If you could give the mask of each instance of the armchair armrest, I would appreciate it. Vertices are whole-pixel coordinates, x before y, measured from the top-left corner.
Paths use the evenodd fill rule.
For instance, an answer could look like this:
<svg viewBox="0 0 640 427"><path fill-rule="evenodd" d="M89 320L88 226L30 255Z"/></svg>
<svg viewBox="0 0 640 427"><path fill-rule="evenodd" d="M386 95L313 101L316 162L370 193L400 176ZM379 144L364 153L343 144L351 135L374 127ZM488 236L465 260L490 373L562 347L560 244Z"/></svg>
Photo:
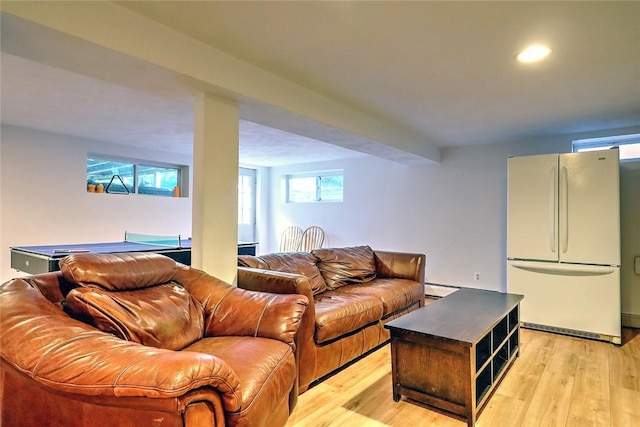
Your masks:
<svg viewBox="0 0 640 427"><path fill-rule="evenodd" d="M377 276L384 278L398 278L412 280L424 284L425 280L425 275L426 255L421 254L383 251L374 250Z"/></svg>
<svg viewBox="0 0 640 427"><path fill-rule="evenodd" d="M204 272L186 266L176 277L191 294L203 304L205 311L205 336L257 336L280 340L291 346L294 351L296 347L295 340L302 318L309 301L304 295L294 293L289 295L246 290L234 287Z"/></svg>
<svg viewBox="0 0 640 427"><path fill-rule="evenodd" d="M308 306L303 316L296 340L296 360L298 364L299 379L302 391L306 390L314 375L316 360L316 355L314 339L315 325L315 310L314 299L311 284L308 278L302 275L245 267L238 267L238 287L249 290L285 294L283 293L304 295L309 301ZM299 362L304 359L304 363Z"/></svg>
<svg viewBox="0 0 640 427"><path fill-rule="evenodd" d="M17 279L2 285L0 303L0 353L4 361L36 381L60 392L94 396L114 396L168 398L175 398L202 387L214 389L220 393L225 409L232 412L240 410L239 381L237 375L226 362L212 355L167 350L144 346L117 338L71 318L49 301L36 289L24 280Z"/></svg>

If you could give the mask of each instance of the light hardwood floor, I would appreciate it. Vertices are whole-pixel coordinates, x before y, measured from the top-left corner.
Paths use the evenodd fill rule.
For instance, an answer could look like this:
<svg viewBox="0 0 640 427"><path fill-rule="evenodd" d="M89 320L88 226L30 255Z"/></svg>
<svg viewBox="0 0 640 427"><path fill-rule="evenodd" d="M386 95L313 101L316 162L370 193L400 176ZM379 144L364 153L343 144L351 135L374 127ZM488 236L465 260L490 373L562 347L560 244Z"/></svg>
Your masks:
<svg viewBox="0 0 640 427"><path fill-rule="evenodd" d="M640 329L623 329L623 346L618 347L607 343L530 330L522 329L520 355L495 392L476 423L476 427L593 426L640 427ZM389 344L311 389L299 397L297 406L286 427L354 426L363 427L391 426L404 427L422 426L465 427L466 423L405 400L396 403L392 400Z"/></svg>

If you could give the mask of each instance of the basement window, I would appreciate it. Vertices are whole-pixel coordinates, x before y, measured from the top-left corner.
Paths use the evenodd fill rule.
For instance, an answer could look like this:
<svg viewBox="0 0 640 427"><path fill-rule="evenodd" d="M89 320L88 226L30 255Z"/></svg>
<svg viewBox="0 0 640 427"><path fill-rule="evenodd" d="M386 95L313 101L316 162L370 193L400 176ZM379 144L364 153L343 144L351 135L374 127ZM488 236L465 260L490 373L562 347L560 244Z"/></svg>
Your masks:
<svg viewBox="0 0 640 427"><path fill-rule="evenodd" d="M619 156L621 162L630 161L640 161L640 134L631 134L627 135L623 135L588 139L574 140L572 144L572 151L575 152L602 150L609 149L615 147L619 147Z"/></svg>
<svg viewBox="0 0 640 427"><path fill-rule="evenodd" d="M188 167L181 165L173 165L129 159L123 159L92 155L87 158L87 191L92 192L116 194L128 194L133 193L171 197L185 195L181 184L188 181L184 178L188 172Z"/></svg>
<svg viewBox="0 0 640 427"><path fill-rule="evenodd" d="M287 175L284 181L286 186L286 201L292 203L327 202L343 202L343 170L328 171L294 174Z"/></svg>

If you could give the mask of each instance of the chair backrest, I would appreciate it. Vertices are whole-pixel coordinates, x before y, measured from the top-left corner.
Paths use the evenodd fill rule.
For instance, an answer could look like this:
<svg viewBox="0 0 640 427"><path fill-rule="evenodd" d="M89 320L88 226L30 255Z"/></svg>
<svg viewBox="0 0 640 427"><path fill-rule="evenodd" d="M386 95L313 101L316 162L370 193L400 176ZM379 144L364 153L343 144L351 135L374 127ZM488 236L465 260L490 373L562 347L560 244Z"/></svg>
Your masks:
<svg viewBox="0 0 640 427"><path fill-rule="evenodd" d="M281 252L290 252L299 251L303 235L303 231L300 227L296 226L290 226L283 231L281 238L279 250Z"/></svg>
<svg viewBox="0 0 640 427"><path fill-rule="evenodd" d="M309 252L315 249L321 248L324 243L325 237L325 232L321 227L317 226L311 226L306 229L303 234L300 247L300 250Z"/></svg>

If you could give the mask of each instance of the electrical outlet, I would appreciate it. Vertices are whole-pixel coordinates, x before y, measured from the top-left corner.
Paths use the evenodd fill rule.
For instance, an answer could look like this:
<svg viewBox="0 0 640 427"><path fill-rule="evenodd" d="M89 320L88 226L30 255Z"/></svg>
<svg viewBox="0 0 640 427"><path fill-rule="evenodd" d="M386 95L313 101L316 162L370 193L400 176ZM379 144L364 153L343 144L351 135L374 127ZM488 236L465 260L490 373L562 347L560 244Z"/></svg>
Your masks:
<svg viewBox="0 0 640 427"><path fill-rule="evenodd" d="M474 275L474 280L476 281L480 281L481 278L480 273L481 272L475 272Z"/></svg>
<svg viewBox="0 0 640 427"><path fill-rule="evenodd" d="M636 256L635 259L634 266L634 270L636 275L640 275L640 256Z"/></svg>

